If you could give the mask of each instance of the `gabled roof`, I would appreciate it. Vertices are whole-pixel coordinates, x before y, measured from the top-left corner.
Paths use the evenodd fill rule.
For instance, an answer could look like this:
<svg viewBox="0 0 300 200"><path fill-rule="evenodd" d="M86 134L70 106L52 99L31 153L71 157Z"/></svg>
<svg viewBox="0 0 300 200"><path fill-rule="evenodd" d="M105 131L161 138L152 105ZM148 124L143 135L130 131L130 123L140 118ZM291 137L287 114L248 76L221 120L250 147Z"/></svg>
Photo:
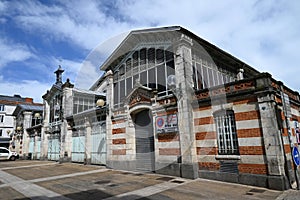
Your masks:
<svg viewBox="0 0 300 200"><path fill-rule="evenodd" d="M243 68L246 74L252 76L261 73L245 63L214 45L203 39L191 32L179 26L171 26L169 27L156 28L137 30L131 31L128 35L101 66L100 65L100 70L106 71L114 67L132 51L134 51L138 44L139 45L144 44L148 45L158 43L164 43L168 42L172 44L180 38L182 34L184 34L192 39L194 44L195 41L202 47L206 50L206 51L212 58L215 62L226 63L230 66L228 70L237 71L238 69Z"/></svg>
<svg viewBox="0 0 300 200"><path fill-rule="evenodd" d="M14 116L18 116L19 114L20 113L24 111L31 111L42 112L43 110L43 106L42 104L38 105L26 104L18 104L14 111L12 115Z"/></svg>
<svg viewBox="0 0 300 200"><path fill-rule="evenodd" d="M107 95L105 93L101 93L96 91L94 91L83 89L75 88L72 90L76 93L83 94L84 96L84 94L88 95L103 96L103 97Z"/></svg>
<svg viewBox="0 0 300 200"><path fill-rule="evenodd" d="M62 91L62 89L61 85L54 84L49 91L48 89L46 93L47 94L45 94L41 97L47 101L49 101L57 92Z"/></svg>

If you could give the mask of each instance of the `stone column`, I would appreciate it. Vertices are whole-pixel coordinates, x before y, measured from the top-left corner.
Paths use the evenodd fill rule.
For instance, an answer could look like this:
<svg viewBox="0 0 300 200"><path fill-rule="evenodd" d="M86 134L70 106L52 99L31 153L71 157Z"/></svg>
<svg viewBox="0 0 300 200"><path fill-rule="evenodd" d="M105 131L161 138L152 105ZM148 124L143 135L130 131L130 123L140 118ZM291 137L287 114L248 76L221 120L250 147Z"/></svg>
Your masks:
<svg viewBox="0 0 300 200"><path fill-rule="evenodd" d="M85 125L86 133L85 138L86 136L85 143L85 157L84 164L91 164L91 158L92 144L91 131L92 133L91 124L88 117L85 117Z"/></svg>
<svg viewBox="0 0 300 200"><path fill-rule="evenodd" d="M47 101L43 100L44 108L43 119L41 133L41 158L39 159L44 160L46 160L48 156L48 134L46 132L48 128L49 124L49 103L48 105Z"/></svg>
<svg viewBox="0 0 300 200"><path fill-rule="evenodd" d="M108 168L110 163L111 158L110 143L112 135L112 131L113 127L112 123L112 119L111 119L113 115L112 113L114 98L113 93L114 95L113 80L113 75L112 71L109 70L106 74L107 89L106 92L106 101L108 108L109 111L106 117L106 149L107 155L106 157Z"/></svg>
<svg viewBox="0 0 300 200"><path fill-rule="evenodd" d="M181 168L181 176L187 178L191 178L193 179L198 178L198 165L197 161L195 137L193 131L193 126L192 107L191 105L193 88L192 90L192 44L192 39L183 34L175 46L175 65L176 87L176 91L178 110L178 124L180 141L181 161L182 159Z"/></svg>
<svg viewBox="0 0 300 200"><path fill-rule="evenodd" d="M73 89L72 91L73 85L71 85L73 84L63 87L62 97L63 96L62 100L62 104L63 116L61 128L61 142L60 157L61 161L67 161L71 160L72 138L72 130L68 130L68 124L66 118L73 115Z"/></svg>
<svg viewBox="0 0 300 200"><path fill-rule="evenodd" d="M32 112L26 111L24 111L23 114L24 118L23 119L23 140L22 149L24 158L27 158L29 150L29 144L30 140L29 135L26 130L27 128L31 127L32 117Z"/></svg>
<svg viewBox="0 0 300 200"><path fill-rule="evenodd" d="M274 94L268 92L263 92L257 95L258 107L260 114L260 121L263 134L263 142L266 155L266 162L268 169L268 183L270 188L282 190L287 189L284 187L288 187L287 178L285 173L285 169L284 165L285 161L284 152L284 148L280 129L277 121L276 106ZM257 80L257 87L264 87L270 84L267 78Z"/></svg>

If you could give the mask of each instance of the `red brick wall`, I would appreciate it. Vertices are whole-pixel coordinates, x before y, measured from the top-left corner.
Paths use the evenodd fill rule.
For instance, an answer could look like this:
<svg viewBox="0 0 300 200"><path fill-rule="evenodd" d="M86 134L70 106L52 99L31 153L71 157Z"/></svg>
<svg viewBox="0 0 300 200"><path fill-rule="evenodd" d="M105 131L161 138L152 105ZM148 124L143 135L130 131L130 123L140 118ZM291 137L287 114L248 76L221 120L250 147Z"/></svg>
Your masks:
<svg viewBox="0 0 300 200"><path fill-rule="evenodd" d="M124 138L120 139L113 139L112 142L114 144L126 144L126 139Z"/></svg>
<svg viewBox="0 0 300 200"><path fill-rule="evenodd" d="M178 148L159 148L159 155L174 155L179 156L180 154L180 149Z"/></svg>
<svg viewBox="0 0 300 200"><path fill-rule="evenodd" d="M247 164L239 163L238 166L239 172L242 173L261 174L267 174L267 165L265 164Z"/></svg>
<svg viewBox="0 0 300 200"><path fill-rule="evenodd" d="M126 155L126 149L119 149L115 150L112 150L112 154L115 155Z"/></svg>

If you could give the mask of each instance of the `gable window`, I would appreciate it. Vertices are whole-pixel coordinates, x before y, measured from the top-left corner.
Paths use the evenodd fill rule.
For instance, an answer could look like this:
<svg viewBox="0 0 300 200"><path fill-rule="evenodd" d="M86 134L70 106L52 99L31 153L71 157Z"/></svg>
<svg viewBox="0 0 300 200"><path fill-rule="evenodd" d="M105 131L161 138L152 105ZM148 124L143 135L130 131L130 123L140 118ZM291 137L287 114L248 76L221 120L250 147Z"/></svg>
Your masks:
<svg viewBox="0 0 300 200"><path fill-rule="evenodd" d="M171 94L172 92L166 85L167 76L175 74L175 65L173 55L173 53L168 51L163 47L154 48L153 46L149 48L144 48L135 51L130 55L124 59L120 65L116 67L114 74L114 107L119 108L123 106L125 98L129 95L137 83L150 88L158 92L158 97L162 97Z"/></svg>
<svg viewBox="0 0 300 200"><path fill-rule="evenodd" d="M0 105L0 111L4 111L5 105Z"/></svg>
<svg viewBox="0 0 300 200"><path fill-rule="evenodd" d="M234 114L235 113L231 110L222 110L214 113L214 119L216 126L217 137L218 147L218 154L223 155L237 155L239 154L238 147L238 141L236 129L236 124Z"/></svg>

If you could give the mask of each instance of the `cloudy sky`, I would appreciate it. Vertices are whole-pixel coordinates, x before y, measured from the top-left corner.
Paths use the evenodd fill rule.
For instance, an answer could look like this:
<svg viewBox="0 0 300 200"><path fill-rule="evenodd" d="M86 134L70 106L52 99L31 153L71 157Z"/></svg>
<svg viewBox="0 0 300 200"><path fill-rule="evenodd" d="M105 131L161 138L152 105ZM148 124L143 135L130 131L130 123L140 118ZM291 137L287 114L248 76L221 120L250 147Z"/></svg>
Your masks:
<svg viewBox="0 0 300 200"><path fill-rule="evenodd" d="M243 1L233 0L188 0L184 1L170 0L94 0L36 1L16 0L10 1L0 0L0 94L8 95L19 94L23 96L33 97L36 102L42 101L41 97L51 86L55 81L54 72L60 63L65 70L64 81L68 76L75 85L79 74L89 70L91 81L101 75L100 69L94 69L89 61L90 57L101 65L107 55L113 48L130 30L143 28L178 25L183 27L240 59L258 70L271 73L273 77L283 82L292 89L300 91L300 66L300 57L298 48L300 47L300 0L267 0L261 1L247 0ZM97 56L90 54L99 48L103 52Z"/></svg>

